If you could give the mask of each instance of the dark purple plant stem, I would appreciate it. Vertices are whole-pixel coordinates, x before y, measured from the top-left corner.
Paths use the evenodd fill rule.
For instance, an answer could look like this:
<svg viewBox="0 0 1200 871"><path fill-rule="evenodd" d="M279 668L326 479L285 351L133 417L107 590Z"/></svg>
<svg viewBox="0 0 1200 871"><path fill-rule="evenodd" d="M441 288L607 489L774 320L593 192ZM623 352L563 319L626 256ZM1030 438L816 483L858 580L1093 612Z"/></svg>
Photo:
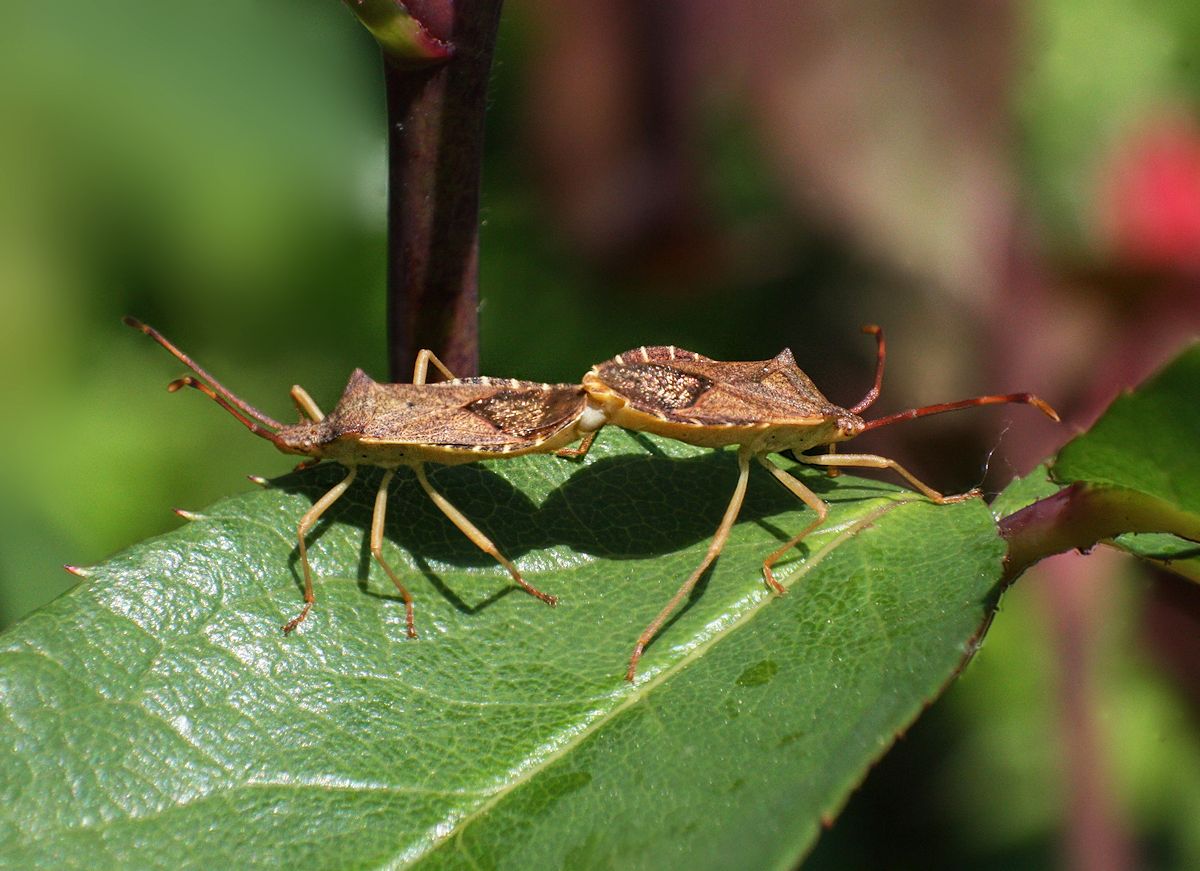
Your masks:
<svg viewBox="0 0 1200 871"><path fill-rule="evenodd" d="M470 376L478 373L478 283L479 207L487 85L503 0L410 0L405 5L434 36L453 45L453 58L435 66L415 69L384 59L388 122L389 201L388 208L388 337L390 378L395 381L408 381L418 349L429 348L457 375Z"/></svg>

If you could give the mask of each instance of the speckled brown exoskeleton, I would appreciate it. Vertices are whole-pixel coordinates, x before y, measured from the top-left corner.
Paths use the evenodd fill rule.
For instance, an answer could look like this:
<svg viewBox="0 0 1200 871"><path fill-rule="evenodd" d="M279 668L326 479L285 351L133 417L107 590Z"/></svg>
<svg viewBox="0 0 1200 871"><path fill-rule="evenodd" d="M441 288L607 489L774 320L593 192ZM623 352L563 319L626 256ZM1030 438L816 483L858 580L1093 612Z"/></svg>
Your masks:
<svg viewBox="0 0 1200 871"><path fill-rule="evenodd" d="M324 512L348 490L360 466L376 466L385 469L376 494L370 534L370 552L394 584L405 603L408 636L416 637L412 596L381 553L389 485L398 467L409 466L429 498L475 545L498 561L522 589L551 606L557 598L532 587L493 542L428 482L424 463L457 464L546 452L575 453L566 447L603 423L580 385L550 384L486 377L457 379L430 351L422 350L418 356L412 384L377 383L360 369L352 374L339 402L327 416L300 385L293 386L290 394L303 419L299 424L281 424L236 396L157 331L129 316L124 322L150 336L195 373L171 382L170 391L192 386L218 403L250 430L284 452L309 457L302 467L330 459L347 467L346 477L315 502L298 523L297 538L304 579L304 605L299 614L284 625L284 633L292 632L308 615L314 601L312 574L307 554L306 536ZM430 363L449 381L425 383Z"/></svg>
<svg viewBox="0 0 1200 871"><path fill-rule="evenodd" d="M583 387L609 423L706 447L736 446L739 475L732 498L702 561L636 641L626 676L632 682L643 650L721 552L742 505L752 458L816 513L816 519L765 558L762 568L766 582L777 594L786 592L773 573L775 563L826 520L828 506L808 487L769 460L768 454L790 450L799 462L834 469L842 467L890 468L933 502L943 504L978 496L978 491L947 497L929 487L893 460L871 454L836 453L833 446L865 432L901 421L978 405L1018 403L1032 405L1057 422L1057 413L1046 403L1030 393L984 396L908 410L866 422L860 416L879 396L885 362L885 345L881 329L870 325L863 330L877 338L877 363L874 385L862 400L847 410L830 402L796 363L789 349L770 360L750 362L721 362L674 347L640 347L594 367L583 379ZM574 455L585 453L596 433L591 431ZM830 451L815 456L802 453L827 444Z"/></svg>

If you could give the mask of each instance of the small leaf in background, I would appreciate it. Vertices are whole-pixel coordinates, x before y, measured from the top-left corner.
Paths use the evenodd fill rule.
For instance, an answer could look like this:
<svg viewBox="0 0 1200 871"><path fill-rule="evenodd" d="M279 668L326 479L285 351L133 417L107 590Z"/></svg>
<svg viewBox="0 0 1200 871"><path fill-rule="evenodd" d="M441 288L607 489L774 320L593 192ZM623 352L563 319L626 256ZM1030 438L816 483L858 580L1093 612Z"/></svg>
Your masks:
<svg viewBox="0 0 1200 871"><path fill-rule="evenodd" d="M1153 561L1176 573L1200 582L1200 544L1165 533L1131 533L1117 537L1114 541L1118 546L1136 556Z"/></svg>
<svg viewBox="0 0 1200 871"><path fill-rule="evenodd" d="M218 503L179 530L133 547L92 570L87 582L1 635L0 864L10 867L149 866L313 867L385 865L543 867L784 867L797 861L879 756L939 692L973 650L1000 576L1003 545L981 500L939 507L887 484L798 471L832 506L828 523L779 565L789 596L769 596L761 579L761 559L811 516L766 475L754 471L742 516L716 568L647 652L636 687L621 679L634 639L701 557L734 485L735 457L607 431L585 465L541 457L435 470L433 481L513 557L533 584L561 597L553 610L509 586L507 576L441 516L407 474L394 484L385 550L416 596L419 640L405 640L403 609L366 550L373 475L354 487L318 528L311 550L319 597L310 619L290 638L278 629L301 605L293 534L298 516L337 476L336 468L314 470Z"/></svg>

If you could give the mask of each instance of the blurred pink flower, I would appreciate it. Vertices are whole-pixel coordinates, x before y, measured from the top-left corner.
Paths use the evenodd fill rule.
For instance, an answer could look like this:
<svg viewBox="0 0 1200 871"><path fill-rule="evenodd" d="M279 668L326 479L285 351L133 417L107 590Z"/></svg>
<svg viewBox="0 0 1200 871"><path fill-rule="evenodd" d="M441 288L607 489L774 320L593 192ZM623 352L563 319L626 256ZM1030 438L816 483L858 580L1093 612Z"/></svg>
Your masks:
<svg viewBox="0 0 1200 871"><path fill-rule="evenodd" d="M1159 270L1193 272L1200 269L1200 130L1191 122L1173 119L1142 127L1118 152L1112 165L1107 200L1109 238L1114 256L1135 266Z"/></svg>

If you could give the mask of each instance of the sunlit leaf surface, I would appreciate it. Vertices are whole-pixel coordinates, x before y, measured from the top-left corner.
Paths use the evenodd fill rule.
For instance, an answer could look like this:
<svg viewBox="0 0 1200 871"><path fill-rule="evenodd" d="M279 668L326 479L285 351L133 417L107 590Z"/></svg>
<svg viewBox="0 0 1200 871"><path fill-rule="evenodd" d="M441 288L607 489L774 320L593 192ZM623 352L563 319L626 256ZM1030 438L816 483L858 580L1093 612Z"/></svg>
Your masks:
<svg viewBox="0 0 1200 871"><path fill-rule="evenodd" d="M701 557L734 484L735 457L606 431L585 464L543 457L437 470L431 479L513 557L531 582L562 599L554 610L521 592L430 505L408 472L396 476L384 550L415 592L419 640L405 639L403 609L365 547L375 477L367 474L327 516L310 551L318 578L314 612L292 637L279 628L301 605L293 529L301 512L340 476L336 469L315 469L218 503L173 533L136 545L94 569L85 583L0 636L3 719L0 723L0 864L9 867L369 867L412 863L440 867L782 867L800 857L869 767L944 685L970 652L999 577L1003 547L980 501L938 507L886 484L799 471L833 506L828 524L780 565L788 596L769 596L759 573L761 559L810 515L759 469L726 552L694 598L648 650L636 686L622 680L632 642Z"/></svg>

